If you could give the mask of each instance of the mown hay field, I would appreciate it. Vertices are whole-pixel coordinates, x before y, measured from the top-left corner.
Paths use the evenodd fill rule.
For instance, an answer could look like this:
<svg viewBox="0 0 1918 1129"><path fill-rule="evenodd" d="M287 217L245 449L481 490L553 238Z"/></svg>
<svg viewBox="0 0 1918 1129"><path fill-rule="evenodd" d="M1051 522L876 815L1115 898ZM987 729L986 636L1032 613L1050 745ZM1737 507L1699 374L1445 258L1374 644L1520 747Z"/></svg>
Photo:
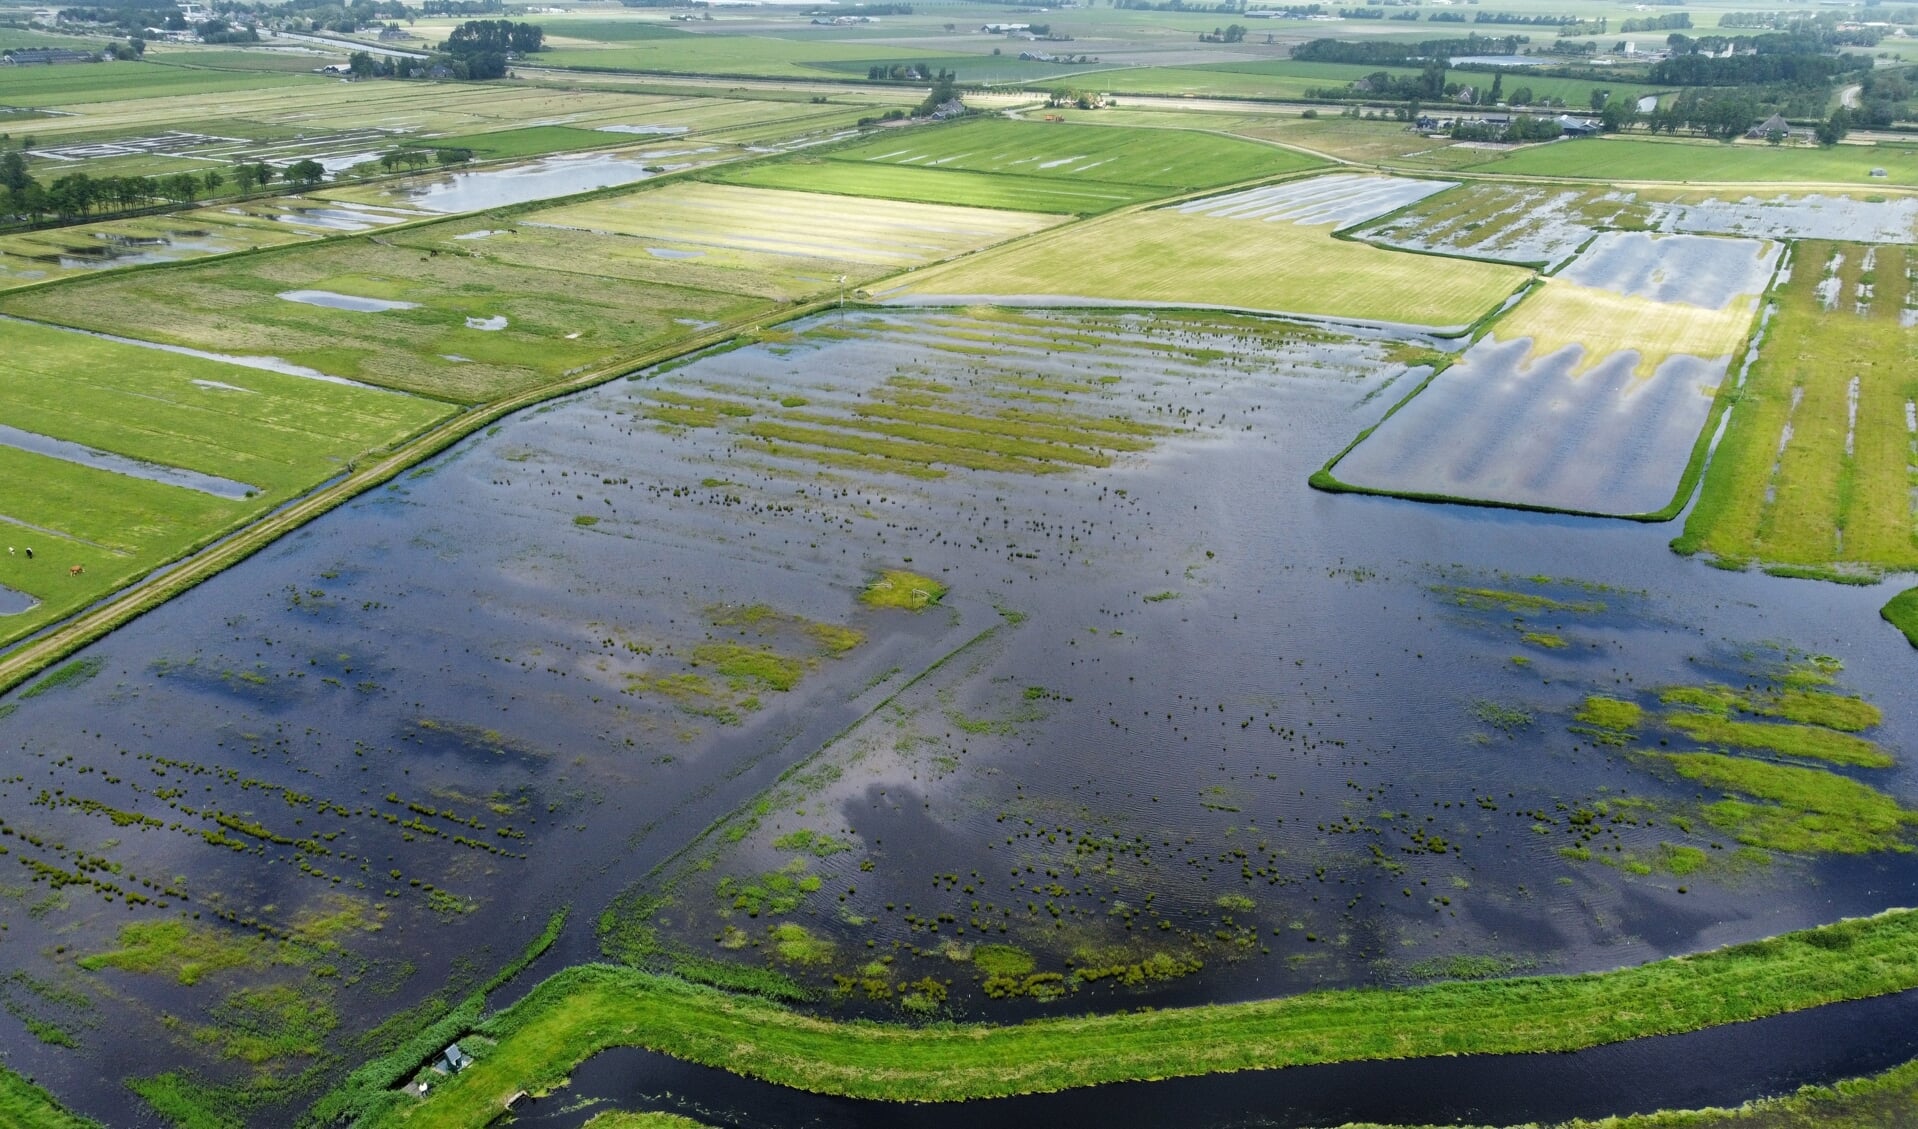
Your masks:
<svg viewBox="0 0 1918 1129"><path fill-rule="evenodd" d="M1206 306L1451 328L1469 326L1526 282L1529 272L1513 267L1402 254L1332 238L1331 226L1222 219L1167 209L1132 213L1078 226L1006 249L912 275L883 297L927 301L941 298L1077 300L1077 304Z"/></svg>
<svg viewBox="0 0 1918 1129"><path fill-rule="evenodd" d="M8 379L0 385L0 418L13 428L156 464L223 478L255 488L252 497L228 498L0 444L0 531L19 552L0 555L0 585L32 595L40 604L27 613L0 617L0 642L8 642L87 604L226 529L257 516L344 470L350 460L404 438L450 414L449 406L416 397L295 377L169 353L43 326L12 322L6 324Z"/></svg>
<svg viewBox="0 0 1918 1129"><path fill-rule="evenodd" d="M1910 275L1914 261L1908 248L1810 241L1797 245L1790 278L1776 293L1777 309L1677 548L1713 553L1726 563L1753 561L1786 566L1910 569L1918 566L1918 371L1913 369L1909 308L1915 297Z"/></svg>
<svg viewBox="0 0 1918 1129"><path fill-rule="evenodd" d="M683 183L644 193L607 198L531 213L523 222L639 237L677 249L676 254L704 255L708 250L849 262L870 268L919 265L1041 229L1057 221L1054 217L1016 212L721 185Z"/></svg>
<svg viewBox="0 0 1918 1129"><path fill-rule="evenodd" d="M1061 214L1096 214L1163 195L1162 190L1102 182L1067 182L1058 179L895 166L879 167L829 160L801 158L784 162L758 164L716 172L713 178L731 184L884 199Z"/></svg>

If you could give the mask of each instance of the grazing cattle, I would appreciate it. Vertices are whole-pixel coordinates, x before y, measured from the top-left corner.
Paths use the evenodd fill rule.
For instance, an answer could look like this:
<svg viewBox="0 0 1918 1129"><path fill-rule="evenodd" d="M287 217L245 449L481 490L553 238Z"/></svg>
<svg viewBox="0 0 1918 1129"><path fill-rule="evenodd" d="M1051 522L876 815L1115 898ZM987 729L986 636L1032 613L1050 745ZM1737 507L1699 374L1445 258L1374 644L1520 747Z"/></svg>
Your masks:
<svg viewBox="0 0 1918 1129"><path fill-rule="evenodd" d="M78 576L84 573L84 569L82 565L76 564L70 567L69 572L69 576Z"/></svg>

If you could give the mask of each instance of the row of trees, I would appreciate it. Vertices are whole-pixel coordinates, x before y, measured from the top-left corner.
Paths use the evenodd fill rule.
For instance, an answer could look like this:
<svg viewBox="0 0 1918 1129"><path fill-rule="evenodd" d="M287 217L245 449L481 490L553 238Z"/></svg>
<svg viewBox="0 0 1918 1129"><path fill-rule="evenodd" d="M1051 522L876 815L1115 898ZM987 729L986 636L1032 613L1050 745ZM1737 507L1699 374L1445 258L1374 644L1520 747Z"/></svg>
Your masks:
<svg viewBox="0 0 1918 1129"><path fill-rule="evenodd" d="M229 174L216 169L198 174L184 172L161 176L119 176L95 177L83 172L68 173L43 186L29 171L24 148L0 151L0 218L10 222L38 222L49 217L71 221L154 206L161 203L190 204L204 196L214 195L229 182ZM231 168L231 180L243 194L281 177L292 187L306 187L321 181L325 170L317 161L303 160L281 170L262 162L242 162Z"/></svg>

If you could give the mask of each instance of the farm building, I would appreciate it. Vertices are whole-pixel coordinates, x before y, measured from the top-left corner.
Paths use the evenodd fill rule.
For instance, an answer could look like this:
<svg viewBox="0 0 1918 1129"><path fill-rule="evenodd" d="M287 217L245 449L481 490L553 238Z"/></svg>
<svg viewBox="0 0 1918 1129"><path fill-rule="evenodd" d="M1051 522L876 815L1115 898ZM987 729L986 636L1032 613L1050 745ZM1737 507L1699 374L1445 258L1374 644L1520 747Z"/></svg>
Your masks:
<svg viewBox="0 0 1918 1129"><path fill-rule="evenodd" d="M1746 136L1750 138L1766 138L1776 132L1787 139L1793 136L1794 131L1787 121L1779 113L1775 113L1768 118L1748 131Z"/></svg>
<svg viewBox="0 0 1918 1129"><path fill-rule="evenodd" d="M62 48L18 48L0 55L0 63L15 65L48 65L97 62L101 60L101 53Z"/></svg>

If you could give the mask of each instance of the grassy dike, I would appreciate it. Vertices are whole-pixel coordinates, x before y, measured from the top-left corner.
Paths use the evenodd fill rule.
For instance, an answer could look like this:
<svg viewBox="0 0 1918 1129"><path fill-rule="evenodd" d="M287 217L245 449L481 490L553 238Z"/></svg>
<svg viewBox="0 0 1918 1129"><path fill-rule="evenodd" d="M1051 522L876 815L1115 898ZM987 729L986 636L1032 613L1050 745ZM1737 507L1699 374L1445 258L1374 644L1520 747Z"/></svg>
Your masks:
<svg viewBox="0 0 1918 1129"><path fill-rule="evenodd" d="M103 1129L97 1122L71 1113L60 1106L50 1093L17 1073L0 1066L0 1129Z"/></svg>
<svg viewBox="0 0 1918 1129"><path fill-rule="evenodd" d="M1907 590L1892 598L1881 610L1881 616L1902 632L1914 647L1918 647L1918 587Z"/></svg>
<svg viewBox="0 0 1918 1129"><path fill-rule="evenodd" d="M1273 1000L1042 1020L1011 1026L941 1024L927 1027L837 1021L623 967L589 964L566 969L476 1030L496 1041L476 1065L421 1100L391 1105L360 1123L361 1129L401 1126L476 1129L494 1118L504 1097L520 1089L538 1092L560 1085L577 1063L610 1046L638 1046L807 1091L881 1100L952 1101L1054 1091L1103 1083L1330 1062L1459 1054L1567 1051L1647 1035L1676 1033L1918 987L1918 911L1900 909L1704 953L1601 973L1319 992Z"/></svg>

